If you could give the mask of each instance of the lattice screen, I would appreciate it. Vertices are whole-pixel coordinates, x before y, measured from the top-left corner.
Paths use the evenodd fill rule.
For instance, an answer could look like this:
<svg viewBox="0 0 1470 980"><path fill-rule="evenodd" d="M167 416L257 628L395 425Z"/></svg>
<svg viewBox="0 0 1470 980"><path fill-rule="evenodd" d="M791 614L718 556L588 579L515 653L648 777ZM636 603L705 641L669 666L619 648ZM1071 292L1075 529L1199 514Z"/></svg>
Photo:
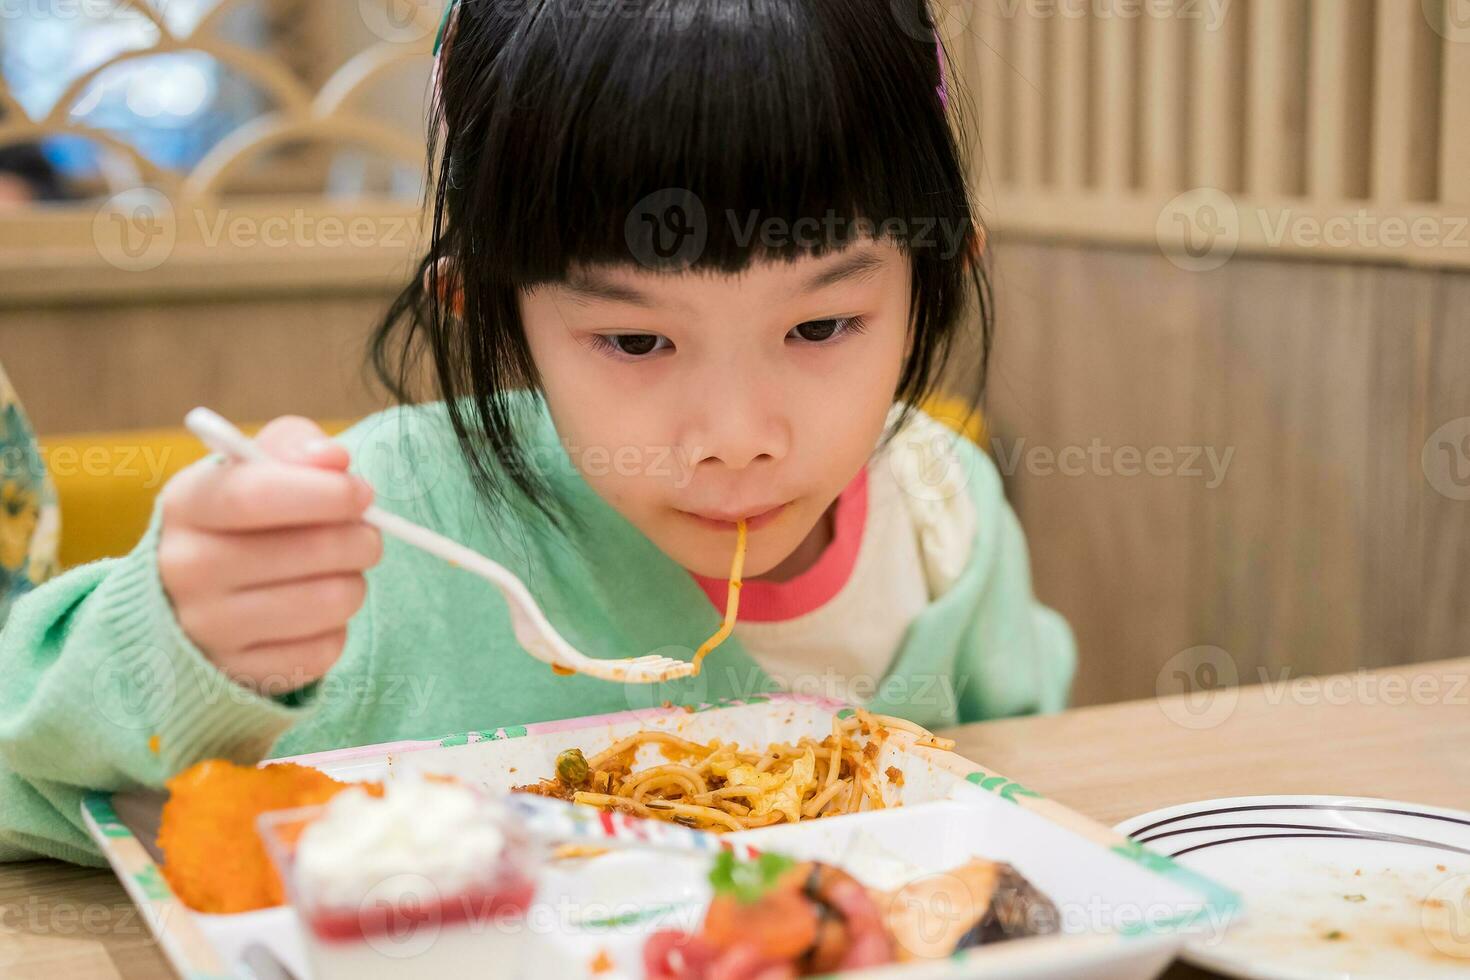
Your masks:
<svg viewBox="0 0 1470 980"><path fill-rule="evenodd" d="M73 78L48 112L29 115L6 82L0 79L0 145L24 144L60 135L83 137L109 150L115 165L105 170L109 193L131 186L156 187L177 204L214 201L253 160L292 145L350 145L417 169L423 166L423 139L420 128L392 125L361 98L409 63L427 61L443 0L220 0L183 30L167 16L168 0L55 0L51 16L116 17L125 11L150 21L157 39L150 45L117 53ZM158 165L120 134L88 124L76 110L101 77L120 64L185 51L201 52L250 82L263 95L264 111L224 136L187 172ZM327 77L322 77L322 64L337 49L335 29L345 15L359 19L370 42ZM266 33L265 44L251 47L222 37L218 28L231 15L246 7L262 8Z"/></svg>

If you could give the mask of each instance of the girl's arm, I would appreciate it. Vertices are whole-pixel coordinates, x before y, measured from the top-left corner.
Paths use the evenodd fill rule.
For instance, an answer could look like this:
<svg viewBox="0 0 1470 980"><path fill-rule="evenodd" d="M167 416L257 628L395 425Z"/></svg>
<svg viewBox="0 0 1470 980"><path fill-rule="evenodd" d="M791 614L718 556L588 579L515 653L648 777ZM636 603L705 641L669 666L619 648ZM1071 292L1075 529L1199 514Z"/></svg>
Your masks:
<svg viewBox="0 0 1470 980"><path fill-rule="evenodd" d="M199 760L217 756L250 763L264 757L277 737L312 709L310 703L295 708L234 683L202 654L179 627L161 584L156 560L161 516L156 508L149 531L128 556L86 565L57 578L17 603L0 637L0 829L0 861L46 856L95 866L103 862L83 827L79 807L87 791L161 786L166 778Z"/></svg>
<svg viewBox="0 0 1470 980"><path fill-rule="evenodd" d="M959 649L956 672L969 680L959 692L959 721L963 723L1030 713L1058 711L1065 708L1076 664L1076 646L1070 627L1059 614L1038 602L1034 596L1027 543L1019 521L1004 495L999 473L990 458L966 441L962 450L970 459L972 497L978 514L974 549L965 579L972 596L973 614Z"/></svg>
<svg viewBox="0 0 1470 980"><path fill-rule="evenodd" d="M938 675L917 677L915 690L925 691L944 684L944 695L908 709L917 719L940 725L1059 710L1065 706L1076 664L1074 635L1062 617L1034 597L1027 544L1019 522L1005 497L1000 475L993 461L975 445L925 416L917 416L895 440L892 465L918 537L932 602L929 612L912 627L905 646L916 653L912 670Z"/></svg>
<svg viewBox="0 0 1470 980"><path fill-rule="evenodd" d="M362 572L376 562L381 548L376 532L357 519L372 497L367 484L347 473L348 453L305 420L287 418L269 424L257 439L276 460L225 466L212 456L178 474L160 494L148 531L129 556L82 567L38 589L13 607L0 644L0 861L46 855L94 865L100 858L83 829L79 808L86 791L154 787L200 759L219 757L252 764L265 757L279 736L315 709L316 683L340 657L365 587Z"/></svg>
<svg viewBox="0 0 1470 980"><path fill-rule="evenodd" d="M1068 624L1059 614L1038 602L1033 595L1027 543L1013 510L998 493L981 519L988 524L978 537L976 560L981 562L974 595L974 614L959 650L957 675L968 679L962 690L957 684L960 723L1065 709L1076 664L1075 640Z"/></svg>

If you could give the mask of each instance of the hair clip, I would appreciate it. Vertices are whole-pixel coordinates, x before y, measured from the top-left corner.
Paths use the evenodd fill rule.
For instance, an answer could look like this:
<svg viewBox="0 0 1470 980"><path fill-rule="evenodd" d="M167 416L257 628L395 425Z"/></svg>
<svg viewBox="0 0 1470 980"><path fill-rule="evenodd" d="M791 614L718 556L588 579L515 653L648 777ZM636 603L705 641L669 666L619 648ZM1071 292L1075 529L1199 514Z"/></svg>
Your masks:
<svg viewBox="0 0 1470 980"><path fill-rule="evenodd" d="M433 57L438 58L442 47L453 15L460 0L448 0L436 37L433 49Z"/></svg>

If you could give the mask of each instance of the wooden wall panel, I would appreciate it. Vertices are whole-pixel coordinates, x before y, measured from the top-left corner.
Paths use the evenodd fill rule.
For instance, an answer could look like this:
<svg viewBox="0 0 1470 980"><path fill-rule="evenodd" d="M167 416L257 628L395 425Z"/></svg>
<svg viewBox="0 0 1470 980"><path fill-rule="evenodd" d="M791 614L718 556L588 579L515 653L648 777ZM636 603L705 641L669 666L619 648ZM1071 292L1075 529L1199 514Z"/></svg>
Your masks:
<svg viewBox="0 0 1470 980"><path fill-rule="evenodd" d="M1192 63L1188 106L1190 171L1193 186L1217 188L1229 192L1240 190L1243 179L1244 159L1243 120L1246 89L1245 40L1247 33L1244 8L1230 9L1213 30L1192 30Z"/></svg>
<svg viewBox="0 0 1470 980"><path fill-rule="evenodd" d="M1220 270L1198 274L1181 271L1155 253L1057 244L1000 236L1000 327L988 412L1005 454L1023 437L1033 446L1087 445L1095 436L1110 446L1202 446L1233 455L1224 482L1212 490L1199 478L1042 475L1019 465L1009 483L1031 545L1038 593L1072 621L1083 650L1075 701L1082 704L1150 696L1165 662L1195 645L1219 646L1232 655L1242 682L1269 679L1455 656L1470 648L1470 548L1470 504L1434 490L1420 466L1425 441L1441 424L1470 416L1470 319L1470 275L1380 266L1291 262L1237 257Z"/></svg>
<svg viewBox="0 0 1470 980"><path fill-rule="evenodd" d="M1437 195L1439 94L1435 83L1439 76L1441 39L1424 16L1420 0L1379 0L1376 16L1376 63L1373 81L1372 168L1373 196L1382 201L1428 201ZM1424 98L1425 92L1433 92L1434 98Z"/></svg>
<svg viewBox="0 0 1470 980"><path fill-rule="evenodd" d="M1443 200L1453 204L1470 205L1470 99L1465 96L1470 90L1470 25L1457 22L1458 26L1453 28L1443 42L1442 55L1444 69L1441 99L1441 113L1439 193Z"/></svg>
<svg viewBox="0 0 1470 980"><path fill-rule="evenodd" d="M1373 10L1371 0L1313 0L1310 45L1310 98L1308 158L1308 192L1323 200L1366 199L1369 190L1370 134L1372 114L1371 99L1373 44Z"/></svg>
<svg viewBox="0 0 1470 980"><path fill-rule="evenodd" d="M357 297L299 297L275 300L0 309L0 358L41 435L76 432L180 425L186 410L203 403L239 420L261 420L288 413L341 419L366 414L385 402L362 375L366 339L392 297L377 294Z"/></svg>
<svg viewBox="0 0 1470 980"><path fill-rule="evenodd" d="M1363 627L1359 584L1364 580L1365 486L1370 469L1365 445L1376 420L1370 419L1372 368L1369 352L1373 325L1365 293L1371 274L1342 267L1310 268L1290 263L1242 261L1227 266L1227 288L1217 331L1215 355L1225 363L1227 384L1207 393L1215 403L1216 439L1235 445L1238 465L1222 492L1211 497L1211 547L1202 548L1201 561L1211 562L1221 577L1221 587L1199 597L1209 618L1202 625L1233 655L1271 667L1311 673L1358 665Z"/></svg>
<svg viewBox="0 0 1470 980"><path fill-rule="evenodd" d="M1302 195L1305 187L1306 66L1300 56L1308 30L1308 0L1270 0L1251 4L1248 9L1249 27L1248 35L1247 170L1246 188L1254 195L1270 198Z"/></svg>
<svg viewBox="0 0 1470 980"><path fill-rule="evenodd" d="M1140 25L1136 20L1113 17L1094 21L1093 39L1097 67L1093 130L1099 187L1104 191L1124 192L1136 186L1138 172L1136 150L1139 140L1139 119L1138 85Z"/></svg>
<svg viewBox="0 0 1470 980"><path fill-rule="evenodd" d="M1015 168L1011 175L1012 182L1019 186L1039 186L1045 184L1050 161L1049 144L1049 99L1047 62L1051 22L1040 18L1018 17L1009 24L1012 55L1010 81L1014 112Z"/></svg>
<svg viewBox="0 0 1470 980"><path fill-rule="evenodd" d="M981 132L994 161L985 185L996 232L1117 246L1149 243L1180 193L1208 187L1229 193L1241 211L1240 251L1280 258L1283 251L1330 261L1402 262L1444 268L1470 268L1470 251L1440 235L1407 246L1385 247L1356 239L1347 246L1264 231L1285 204L1352 222L1365 207L1375 221L1400 227L1421 220L1454 222L1470 201L1470 63L1470 26L1442 0L1247 0L1215 6L1172 0L1133 4L1134 16L1108 12L1108 4L981 1L975 5L974 36L996 77L979 82L987 105Z"/></svg>
<svg viewBox="0 0 1470 980"><path fill-rule="evenodd" d="M1197 481L1176 475L1123 475L1119 470L1141 468L1124 451L1199 444L1200 434L1190 414L1177 411L1207 379L1195 354L1200 344L1196 332L1214 301L1204 280L1184 273L1162 259L1068 247L1032 247L1005 241L999 249L999 336L989 402L994 434L992 453L1002 467L1029 533L1040 595L1071 619L1085 648L1076 689L1088 703L1152 694L1159 663L1196 642L1190 629L1187 583L1196 572L1189 541L1203 490ZM1080 474L1064 472L1054 460L1065 452L1089 454ZM1143 302L1136 287L1139 274L1152 276L1151 299Z"/></svg>
<svg viewBox="0 0 1470 980"><path fill-rule="evenodd" d="M1423 430L1438 433L1442 425L1451 424L1449 444L1432 447L1431 452L1456 451L1452 496L1420 483L1423 506L1419 516L1419 541L1422 573L1418 601L1421 629L1419 646L1426 660L1434 651L1453 647L1458 655L1470 648L1470 544L1470 448L1470 348L1470 276L1442 274L1436 277L1433 320L1430 330Z"/></svg>
<svg viewBox="0 0 1470 980"><path fill-rule="evenodd" d="M1089 184L1092 167L1091 138L1092 116L1089 108L1090 70L1089 22L1082 18L1061 18L1052 25L1052 40L1054 55L1050 62L1049 88L1053 110L1050 114L1052 153L1050 180L1060 187L1075 191Z"/></svg>
<svg viewBox="0 0 1470 980"><path fill-rule="evenodd" d="M1369 561L1361 599L1364 615L1364 660L1386 655L1408 660L1434 659L1446 641L1431 638L1450 633L1424 630L1425 612L1439 601L1425 599L1419 537L1424 517L1423 492L1429 488L1420 462L1427 432L1427 399L1431 398L1429 350L1439 315L1439 273L1381 270L1371 291L1374 331L1368 353L1375 374L1367 445L1373 465L1366 488L1364 537Z"/></svg>
<svg viewBox="0 0 1470 980"><path fill-rule="evenodd" d="M1015 143L1014 107L1020 95L1013 89L1018 83L1009 59L1014 54L1011 39L1013 19L1006 16L1002 0L982 0L976 7L968 30L961 35L962 42L969 46L972 84L976 87L979 112L980 173L982 185L987 188L1008 182L1014 175Z"/></svg>

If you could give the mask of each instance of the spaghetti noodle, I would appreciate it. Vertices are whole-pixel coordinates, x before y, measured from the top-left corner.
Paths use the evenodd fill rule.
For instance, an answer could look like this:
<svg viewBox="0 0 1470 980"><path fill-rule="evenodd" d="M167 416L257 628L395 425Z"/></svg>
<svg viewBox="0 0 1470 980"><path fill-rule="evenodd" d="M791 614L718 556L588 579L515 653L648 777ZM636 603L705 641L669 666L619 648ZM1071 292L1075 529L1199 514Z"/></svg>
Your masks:
<svg viewBox="0 0 1470 980"><path fill-rule="evenodd" d="M694 654L693 662L694 668L693 673L696 677L702 668L702 663L706 656L725 641L731 633L737 618L742 584L742 576L747 544L747 522L742 518L737 525L737 542L731 570L724 619L718 631L703 643Z"/></svg>
<svg viewBox="0 0 1470 980"><path fill-rule="evenodd" d="M858 709L846 719L833 716L831 733L820 740L805 736L794 743L775 743L761 752L746 751L736 744L717 740L702 744L665 732L644 730L622 739L588 759L575 748L558 757L555 777L515 790L550 796L603 809L670 821L715 832L737 831L885 808L885 787L902 787L902 772L892 765L882 771L877 764L885 741L896 731L913 737L913 744L952 751L954 743L907 721ZM655 747L663 761L635 770L638 754L646 747Z"/></svg>

